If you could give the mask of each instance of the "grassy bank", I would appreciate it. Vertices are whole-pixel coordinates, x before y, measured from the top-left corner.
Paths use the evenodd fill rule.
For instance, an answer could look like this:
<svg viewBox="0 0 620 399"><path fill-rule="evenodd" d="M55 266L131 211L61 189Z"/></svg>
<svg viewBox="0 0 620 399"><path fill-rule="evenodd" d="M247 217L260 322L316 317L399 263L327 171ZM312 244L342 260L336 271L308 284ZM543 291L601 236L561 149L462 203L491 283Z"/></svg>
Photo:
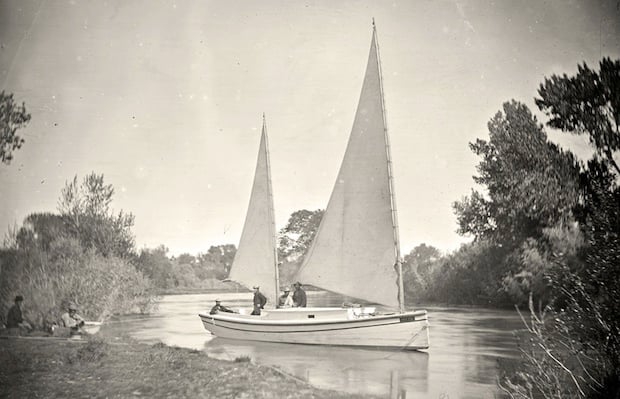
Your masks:
<svg viewBox="0 0 620 399"><path fill-rule="evenodd" d="M318 389L269 367L254 364L245 357L232 362L214 359L199 351L167 346L162 344L146 345L127 339L110 339L92 338L85 342L77 342L40 338L36 339L0 339L0 397L15 398L93 397L122 398L128 397L257 398L351 398L359 396Z"/></svg>

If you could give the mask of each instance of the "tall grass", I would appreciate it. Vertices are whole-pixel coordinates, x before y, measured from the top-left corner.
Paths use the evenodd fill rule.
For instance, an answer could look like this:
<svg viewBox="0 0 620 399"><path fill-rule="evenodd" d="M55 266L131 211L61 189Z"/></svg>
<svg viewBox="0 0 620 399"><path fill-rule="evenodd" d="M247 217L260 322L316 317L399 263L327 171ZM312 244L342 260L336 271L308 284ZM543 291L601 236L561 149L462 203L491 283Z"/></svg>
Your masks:
<svg viewBox="0 0 620 399"><path fill-rule="evenodd" d="M22 295L25 299L23 306L24 317L38 328L44 328L59 320L69 301L74 302L78 305L80 314L86 319L102 321L114 314L149 311L155 304L154 291L149 281L126 260L114 257L105 257L91 250L84 252L74 243L65 241L63 250L43 251L27 251L16 249L0 251L0 310L4 315L12 304L15 295Z"/></svg>
<svg viewBox="0 0 620 399"><path fill-rule="evenodd" d="M500 388L511 398L520 399L551 398L620 398L617 382L618 378L617 371L613 364L617 354L608 354L605 343L596 343L594 336L598 327L608 330L597 304L585 292L581 292L582 299L586 299L589 304L586 309L581 307L578 300L573 296L567 308L557 311L549 307L536 313L531 296L529 302L529 321L522 315L525 329L518 337L523 362L519 370L500 381ZM580 337L574 332L576 327L590 329L591 337ZM570 314L578 315L579 320L576 326Z"/></svg>

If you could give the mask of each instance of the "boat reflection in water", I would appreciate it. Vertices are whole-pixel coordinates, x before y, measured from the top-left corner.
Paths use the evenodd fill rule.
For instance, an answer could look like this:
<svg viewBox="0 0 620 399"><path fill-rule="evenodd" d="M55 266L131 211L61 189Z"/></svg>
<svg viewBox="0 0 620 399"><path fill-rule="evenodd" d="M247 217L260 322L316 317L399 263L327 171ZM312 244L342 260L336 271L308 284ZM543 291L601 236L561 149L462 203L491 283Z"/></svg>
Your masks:
<svg viewBox="0 0 620 399"><path fill-rule="evenodd" d="M428 392L428 367L429 357L428 353L415 351L395 351L313 345L302 345L236 340L217 337L205 343L204 351L212 357L225 360L234 360L241 357L248 356L256 363L275 367L315 386L327 389L337 387L340 392L386 395L389 391L390 397L403 397L407 394Z"/></svg>

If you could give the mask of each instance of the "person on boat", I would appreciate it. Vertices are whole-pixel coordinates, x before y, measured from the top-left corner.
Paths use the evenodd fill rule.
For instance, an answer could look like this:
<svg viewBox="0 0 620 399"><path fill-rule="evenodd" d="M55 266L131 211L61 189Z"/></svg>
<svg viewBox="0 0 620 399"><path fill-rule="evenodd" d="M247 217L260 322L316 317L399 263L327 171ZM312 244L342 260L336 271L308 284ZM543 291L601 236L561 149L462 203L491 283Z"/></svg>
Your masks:
<svg viewBox="0 0 620 399"><path fill-rule="evenodd" d="M72 334L78 334L82 332L81 327L83 327L85 323L84 319L77 313L77 306L74 302L70 302L67 306L67 312L61 315L62 327L69 328Z"/></svg>
<svg viewBox="0 0 620 399"><path fill-rule="evenodd" d="M252 315L261 315L261 308L260 304L256 303L255 303L253 307L253 311L249 314Z"/></svg>
<svg viewBox="0 0 620 399"><path fill-rule="evenodd" d="M267 302L267 298L260 292L260 288L259 286L255 286L253 287L254 291L254 295L253 300L254 309L256 310L256 305L260 305L259 306L260 309L264 309L264 307Z"/></svg>
<svg viewBox="0 0 620 399"><path fill-rule="evenodd" d="M279 297L278 306L279 307L293 307L293 300L291 296L289 295L290 291L289 287L285 287L284 290L283 294Z"/></svg>
<svg viewBox="0 0 620 399"><path fill-rule="evenodd" d="M299 282L294 283L295 290L292 297L293 301L293 307L306 307L307 301L307 299L305 291L301 288L302 286L303 285Z"/></svg>
<svg viewBox="0 0 620 399"><path fill-rule="evenodd" d="M9 310L7 316L6 325L8 329L14 329L21 334L23 332L29 332L32 330L32 326L23 318L22 307L24 299L22 295L17 295L14 300L14 304Z"/></svg>
<svg viewBox="0 0 620 399"><path fill-rule="evenodd" d="M216 299L215 302L215 306L212 307L210 311L210 315L217 314L218 312L235 313L233 310L226 307L222 305L220 299Z"/></svg>

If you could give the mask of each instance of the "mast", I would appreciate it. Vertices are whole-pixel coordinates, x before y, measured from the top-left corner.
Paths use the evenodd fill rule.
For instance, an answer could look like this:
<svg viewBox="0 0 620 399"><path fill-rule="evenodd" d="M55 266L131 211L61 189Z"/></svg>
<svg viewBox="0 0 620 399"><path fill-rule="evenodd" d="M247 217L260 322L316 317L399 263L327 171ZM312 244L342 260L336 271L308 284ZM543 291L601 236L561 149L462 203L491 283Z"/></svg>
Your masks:
<svg viewBox="0 0 620 399"><path fill-rule="evenodd" d="M262 129L264 134L266 155L268 189L269 201L269 207L268 211L270 216L269 219L271 221L270 226L273 239L274 263L275 289L275 296L276 300L275 307L278 308L279 288L279 275L278 264L277 243L277 239L275 225L275 217L273 196L271 180L271 172L269 152L268 137L267 133L265 113L263 113L263 124Z"/></svg>
<svg viewBox="0 0 620 399"><path fill-rule="evenodd" d="M384 91L383 88L383 80L378 41L376 26L373 17L372 21L373 29L373 38L375 42L377 57L377 61L379 73L379 83L381 95L382 112L384 129L384 133L388 171L388 183L390 194L392 213L392 217L394 240L399 292L398 299L400 313L404 312L404 290L400 243L398 222L393 172L393 165L391 157L391 150L387 122Z"/></svg>

